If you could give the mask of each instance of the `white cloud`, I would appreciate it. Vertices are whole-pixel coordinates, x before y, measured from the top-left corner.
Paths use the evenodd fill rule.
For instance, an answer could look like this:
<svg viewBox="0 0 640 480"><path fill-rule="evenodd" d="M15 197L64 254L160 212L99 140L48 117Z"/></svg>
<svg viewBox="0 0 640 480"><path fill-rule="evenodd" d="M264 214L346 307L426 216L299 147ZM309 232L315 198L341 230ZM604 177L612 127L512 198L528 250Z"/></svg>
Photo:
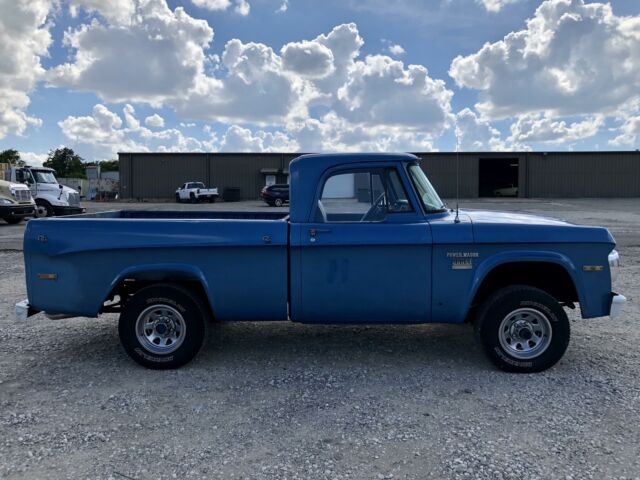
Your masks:
<svg viewBox="0 0 640 480"><path fill-rule="evenodd" d="M163 128L165 124L164 119L159 114L155 113L155 114L146 117L144 122L147 126L155 128Z"/></svg>
<svg viewBox="0 0 640 480"><path fill-rule="evenodd" d="M527 114L518 117L516 122L511 125L511 135L510 139L515 142L567 143L583 139L596 135L604 122L604 117L598 115L591 117L579 122L574 122L567 125L566 121L556 119L542 114Z"/></svg>
<svg viewBox="0 0 640 480"><path fill-rule="evenodd" d="M225 10L231 6L231 0L191 0L194 5L198 7L203 8L214 11L221 10Z"/></svg>
<svg viewBox="0 0 640 480"><path fill-rule="evenodd" d="M114 157L118 151L210 151L216 149L216 136L212 134L206 139L199 139L184 135L179 129L169 129L153 131L140 125L139 121L135 116L135 109L130 105L126 105L123 110L125 118L125 126L120 116L100 103L94 106L91 116L70 116L58 123L64 135L75 145L82 145L87 149L91 158L86 159L101 159Z"/></svg>
<svg viewBox="0 0 640 480"><path fill-rule="evenodd" d="M245 0L237 0L237 3L234 9L235 13L236 13L242 16L246 16L249 15L250 11L250 4Z"/></svg>
<svg viewBox="0 0 640 480"><path fill-rule="evenodd" d="M141 101L159 103L193 87L196 77L203 73L205 57L203 50L208 47L213 37L213 31L205 20L198 20L191 17L180 6L172 12L167 6L165 0L149 0L137 2L130 26L105 25L94 19L91 23L66 32L64 43L74 50L73 61L56 67L49 71L48 78L52 85L71 87L75 89L93 91L106 100L114 102L129 101Z"/></svg>
<svg viewBox="0 0 640 480"><path fill-rule="evenodd" d="M611 113L626 100L637 95L640 85L640 18L615 16L610 4L596 3L585 4L584 0L547 0L540 5L524 30L510 33L501 41L486 44L475 54L454 58L449 72L459 86L480 90L479 112L491 118L502 118L534 112L545 112L555 115L567 116L581 114Z"/></svg>
<svg viewBox="0 0 640 480"><path fill-rule="evenodd" d="M335 70L333 53L329 48L315 41L303 41L286 44L281 50L282 63L284 69L304 76L320 78L325 77Z"/></svg>
<svg viewBox="0 0 640 480"><path fill-rule="evenodd" d="M27 165L32 166L42 166L44 162L49 158L47 153L21 152L20 153L20 157Z"/></svg>
<svg viewBox="0 0 640 480"><path fill-rule="evenodd" d="M619 130L620 134L611 140L609 143L613 145L622 146L638 146L638 142L640 138L640 115L636 115L628 118L620 128Z"/></svg>
<svg viewBox="0 0 640 480"><path fill-rule="evenodd" d="M433 139L449 126L452 118L450 102L453 94L442 80L432 78L423 65L408 65L384 55L359 57L363 41L355 24L340 25L313 39L289 43L283 46L279 54L266 44L228 40L221 57L216 59L204 53L214 35L206 22L191 18L180 8L170 12L163 0L148 0L145 4L137 3L131 26L127 28L103 24L96 20L67 33L66 40L76 51L71 62L54 68L49 76L52 84L94 91L110 102L145 102L155 107L170 106L186 121L195 119L243 125L227 132L229 140L223 141L224 148L261 143L260 150L294 145L299 134L311 145L313 128L321 133L317 144L324 149L350 148L349 143L368 150L431 148ZM111 145L133 137L139 145L148 146L171 137L172 146L185 143L173 129L152 132L139 124L132 104L126 104L122 112L126 127L99 130L100 134L111 135ZM60 123L66 135L81 143L79 131L96 121L97 110L92 117L70 117ZM247 125L259 128L276 127L285 137L263 130L246 135ZM321 113L321 118L310 118L310 108ZM103 138L97 138L96 142L109 143ZM215 61L215 68L208 68Z"/></svg>
<svg viewBox="0 0 640 480"><path fill-rule="evenodd" d="M25 2L10 0L0 0L0 70L0 139L9 134L22 135L29 124L38 126L42 123L40 119L30 116L26 112L30 102L29 93L45 72L39 59L47 54L51 41L49 30L51 25L46 22L51 4L50 0L32 0Z"/></svg>
<svg viewBox="0 0 640 480"><path fill-rule="evenodd" d="M503 141L500 131L493 126L488 120L480 117L473 111L469 108L465 108L456 115L456 125L455 130L460 151L530 151L531 147L511 137Z"/></svg>
<svg viewBox="0 0 640 480"><path fill-rule="evenodd" d="M297 142L300 146L300 151L309 152L367 151L378 151L382 152L399 151L430 151L434 150L431 134L407 130L408 129L401 127L377 126L369 127L353 124L338 116L335 112L330 112L320 119L308 119L302 122L289 125L287 131Z"/></svg>
<svg viewBox="0 0 640 480"><path fill-rule="evenodd" d="M283 13L287 11L289 7L289 1L287 0L283 0L279 7L276 11L276 13Z"/></svg>
<svg viewBox="0 0 640 480"><path fill-rule="evenodd" d="M70 0L69 5L70 13L72 17L76 17L80 8L90 13L98 13L112 24L125 25L129 25L135 12L135 0L111 0L107 1L101 0Z"/></svg>
<svg viewBox="0 0 640 480"><path fill-rule="evenodd" d="M403 55L405 52L405 50L401 45L397 44L393 44L388 47L388 50L392 55L399 56Z"/></svg>
<svg viewBox="0 0 640 480"><path fill-rule="evenodd" d="M426 68L420 65L409 65L406 69L403 63L385 56L366 56L364 61L355 62L349 72L347 81L338 91L337 113L355 123L370 125L392 125L432 132L439 132L448 125L450 114L450 102L453 95L442 80L435 80L430 77Z"/></svg>
<svg viewBox="0 0 640 480"><path fill-rule="evenodd" d="M499 12L502 8L509 4L515 3L521 0L476 0L476 2L483 6L486 10L490 12L495 13Z"/></svg>
<svg viewBox="0 0 640 480"><path fill-rule="evenodd" d="M211 77L202 75L198 77L195 88L189 91L186 96L174 102L179 113L185 117L230 122L250 122L258 124L281 124L290 115L298 113L306 116L305 95L305 85L302 80L284 71L280 57L268 46L258 43L244 43L234 38L226 44L222 59L226 75L221 78Z"/></svg>
<svg viewBox="0 0 640 480"><path fill-rule="evenodd" d="M243 152L295 152L299 150L299 145L294 141L284 132L276 132L274 133L262 131L253 132L247 128L243 128L237 125L231 125L223 136L220 146L220 151Z"/></svg>

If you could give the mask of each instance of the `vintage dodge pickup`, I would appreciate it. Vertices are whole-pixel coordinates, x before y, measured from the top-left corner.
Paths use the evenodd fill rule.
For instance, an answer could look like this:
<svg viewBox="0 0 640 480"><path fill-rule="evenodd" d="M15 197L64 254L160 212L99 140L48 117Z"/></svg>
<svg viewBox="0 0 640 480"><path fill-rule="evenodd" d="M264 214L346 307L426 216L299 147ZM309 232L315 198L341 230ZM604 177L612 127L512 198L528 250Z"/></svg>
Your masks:
<svg viewBox="0 0 640 480"><path fill-rule="evenodd" d="M564 309L579 305L583 319L617 314L626 298L611 291L619 267L613 236L604 228L574 225L554 219L521 214L466 210L457 212L446 208L421 169L418 158L408 154L303 155L290 163L291 214L230 212L118 211L30 221L25 231L24 250L28 299L16 306L20 319L42 311L53 319L73 316L96 317L104 312L119 312L119 335L125 350L136 362L150 368L165 369L183 366L201 349L207 322L290 320L303 323L366 324L458 323L471 322L486 354L500 368L514 372L537 372L553 366L563 355L569 343L570 325Z"/></svg>

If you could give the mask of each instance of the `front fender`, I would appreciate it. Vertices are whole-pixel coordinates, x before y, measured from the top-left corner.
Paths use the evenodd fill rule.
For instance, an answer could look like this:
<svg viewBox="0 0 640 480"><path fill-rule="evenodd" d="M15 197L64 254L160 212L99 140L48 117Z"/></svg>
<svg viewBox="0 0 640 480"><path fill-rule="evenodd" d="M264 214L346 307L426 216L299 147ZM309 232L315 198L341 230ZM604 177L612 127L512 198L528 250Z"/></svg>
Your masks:
<svg viewBox="0 0 640 480"><path fill-rule="evenodd" d="M480 286L489 273L495 268L508 263L523 262L540 262L553 263L559 265L565 269L569 275L573 283L579 299L581 306L587 307L588 298L584 294L584 288L583 279L578 270L570 258L562 253L553 251L537 250L512 250L493 254L482 261L475 270L469 297L467 300L467 311L470 306Z"/></svg>

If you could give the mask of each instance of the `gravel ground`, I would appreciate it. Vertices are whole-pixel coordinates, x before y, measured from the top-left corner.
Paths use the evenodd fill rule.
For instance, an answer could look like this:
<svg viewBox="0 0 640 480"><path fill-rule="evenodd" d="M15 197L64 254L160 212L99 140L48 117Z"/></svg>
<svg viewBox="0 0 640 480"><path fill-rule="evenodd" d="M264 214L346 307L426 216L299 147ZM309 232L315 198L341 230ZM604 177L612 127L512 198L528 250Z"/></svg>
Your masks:
<svg viewBox="0 0 640 480"><path fill-rule="evenodd" d="M549 213L584 222L609 226L617 237L624 266L617 287L630 300L621 319L580 320L572 313L572 342L560 364L539 375L513 375L496 371L473 342L471 326L432 325L405 327L344 327L304 326L282 322L229 324L211 332L201 354L184 369L162 372L145 370L130 360L118 344L116 316L50 321L39 315L20 325L13 320L13 303L25 298L24 273L18 243L0 252L0 478L105 479L207 478L394 479L454 478L523 479L640 478L640 334L637 327L640 316L640 200L582 201L465 202L469 205ZM0 238L17 237L20 227L1 225Z"/></svg>

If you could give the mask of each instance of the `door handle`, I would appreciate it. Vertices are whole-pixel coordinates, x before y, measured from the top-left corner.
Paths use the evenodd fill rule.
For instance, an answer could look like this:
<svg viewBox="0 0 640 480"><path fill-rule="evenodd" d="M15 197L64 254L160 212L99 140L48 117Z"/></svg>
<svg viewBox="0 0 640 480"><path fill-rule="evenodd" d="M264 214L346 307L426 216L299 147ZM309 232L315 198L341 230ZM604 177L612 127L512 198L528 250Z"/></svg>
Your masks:
<svg viewBox="0 0 640 480"><path fill-rule="evenodd" d="M329 229L318 229L314 228L309 230L310 240L311 242L315 242L318 233L329 233L332 231Z"/></svg>

